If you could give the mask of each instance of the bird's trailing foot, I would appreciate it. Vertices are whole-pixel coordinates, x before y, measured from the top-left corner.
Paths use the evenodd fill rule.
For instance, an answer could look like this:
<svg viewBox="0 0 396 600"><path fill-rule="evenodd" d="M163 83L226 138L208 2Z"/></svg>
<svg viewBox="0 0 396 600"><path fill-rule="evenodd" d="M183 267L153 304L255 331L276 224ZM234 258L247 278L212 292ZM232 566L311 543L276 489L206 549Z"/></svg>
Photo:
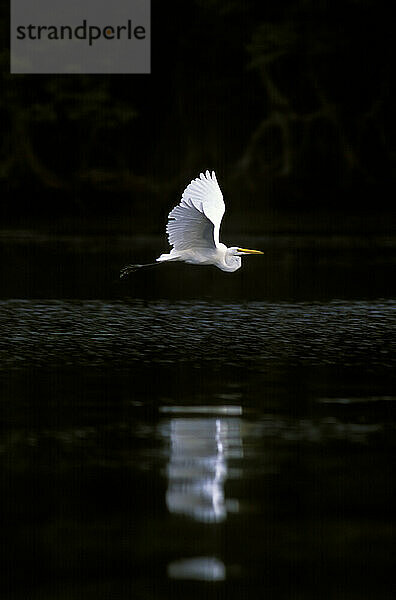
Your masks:
<svg viewBox="0 0 396 600"><path fill-rule="evenodd" d="M161 263L155 262L154 263L142 264L135 264L127 265L120 270L120 279L122 279L127 276L131 273L138 271L139 269L154 266L159 264Z"/></svg>
<svg viewBox="0 0 396 600"><path fill-rule="evenodd" d="M120 270L120 279L124 278L125 277L131 273L136 271L142 266L137 264L133 265L132 264L124 267Z"/></svg>

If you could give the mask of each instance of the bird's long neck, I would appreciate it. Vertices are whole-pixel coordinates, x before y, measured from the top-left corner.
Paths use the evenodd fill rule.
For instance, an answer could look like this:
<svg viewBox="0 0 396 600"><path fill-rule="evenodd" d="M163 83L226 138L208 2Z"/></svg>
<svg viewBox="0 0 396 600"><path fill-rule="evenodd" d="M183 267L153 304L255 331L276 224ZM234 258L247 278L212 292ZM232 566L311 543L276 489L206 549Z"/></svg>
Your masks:
<svg viewBox="0 0 396 600"><path fill-rule="evenodd" d="M232 250L226 247L222 244L225 250L222 259L222 266L220 266L221 270L228 272L233 272L237 270L241 267L241 261L240 257L235 255Z"/></svg>

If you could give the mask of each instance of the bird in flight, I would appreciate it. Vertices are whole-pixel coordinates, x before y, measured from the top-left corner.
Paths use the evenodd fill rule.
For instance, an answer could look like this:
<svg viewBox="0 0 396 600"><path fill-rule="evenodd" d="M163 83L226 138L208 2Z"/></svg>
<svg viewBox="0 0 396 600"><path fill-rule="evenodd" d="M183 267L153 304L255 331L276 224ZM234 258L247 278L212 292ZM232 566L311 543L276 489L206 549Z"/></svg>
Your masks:
<svg viewBox="0 0 396 600"><path fill-rule="evenodd" d="M169 253L161 254L154 263L127 265L120 272L121 279L130 273L144 267L152 266L172 261L181 261L189 264L202 265L213 265L226 272L233 272L241 268L241 256L252 254L264 254L260 251L234 247L227 248L219 239L220 226L225 209L223 196L216 178L215 172L206 171L190 183L183 192L181 201L169 214L166 230L171 248Z"/></svg>

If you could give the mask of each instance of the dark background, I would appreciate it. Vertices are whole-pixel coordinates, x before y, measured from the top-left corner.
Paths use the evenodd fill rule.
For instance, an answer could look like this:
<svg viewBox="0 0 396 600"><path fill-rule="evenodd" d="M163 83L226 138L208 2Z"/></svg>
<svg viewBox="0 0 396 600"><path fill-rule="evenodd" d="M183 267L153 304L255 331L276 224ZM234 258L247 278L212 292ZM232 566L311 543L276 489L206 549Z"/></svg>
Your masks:
<svg viewBox="0 0 396 600"><path fill-rule="evenodd" d="M393 87L394 22L388 5L372 1L248 1L191 0L187 2L152 2L152 75L118 76L9 75L8 47L3 49L0 106L2 133L0 144L0 215L4 223L38 226L40 222L53 229L98 227L98 223L131 232L162 233L167 214L188 182L206 168L215 169L227 199L229 212L224 227L241 232L261 233L271 230L371 231L391 229L389 215L394 203L395 161ZM3 10L1 39L8 40L8 14Z"/></svg>

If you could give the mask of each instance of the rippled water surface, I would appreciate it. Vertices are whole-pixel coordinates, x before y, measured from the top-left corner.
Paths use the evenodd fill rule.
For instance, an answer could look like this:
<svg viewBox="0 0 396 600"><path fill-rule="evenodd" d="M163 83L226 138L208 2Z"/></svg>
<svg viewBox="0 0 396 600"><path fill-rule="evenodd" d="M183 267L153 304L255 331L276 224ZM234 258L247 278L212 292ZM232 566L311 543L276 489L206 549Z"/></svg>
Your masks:
<svg viewBox="0 0 396 600"><path fill-rule="evenodd" d="M325 303L290 303L250 302L246 303L186 302L137 302L0 300L0 314L3 337L0 346L3 367L22 366L27 363L34 366L63 365L129 368L134 363L182 364L187 363L199 367L242 366L264 369L269 364L365 365L369 368L391 366L395 347L395 302L391 300L363 301L333 301Z"/></svg>
<svg viewBox="0 0 396 600"><path fill-rule="evenodd" d="M252 265L233 283L229 299L199 293L198 285L215 286L215 274L198 271L197 280L186 279L186 298L175 270L171 276L179 285L178 297L173 299L160 275L130 283L99 300L84 292L86 283L79 272L74 288L67 273L65 286L76 291L74 299L60 293L61 277L48 284L47 297L36 281L21 284L25 293L15 296L17 278L5 283L0 304L0 461L2 494L1 597L21 599L194 598L290 598L391 599L393 498L392 461L395 443L395 296L384 294L387 268L384 262L381 283L363 295L360 279L353 295L334 293L343 287L343 270L352 264L337 268L324 296L303 285L303 293L283 294L283 286L275 278L276 298L267 293L268 278L254 290ZM29 256L22 268L40 272ZM64 252L66 269L70 267L70 252ZM319 278L326 278L318 265L313 269ZM93 271L84 268L88 282Z"/></svg>

